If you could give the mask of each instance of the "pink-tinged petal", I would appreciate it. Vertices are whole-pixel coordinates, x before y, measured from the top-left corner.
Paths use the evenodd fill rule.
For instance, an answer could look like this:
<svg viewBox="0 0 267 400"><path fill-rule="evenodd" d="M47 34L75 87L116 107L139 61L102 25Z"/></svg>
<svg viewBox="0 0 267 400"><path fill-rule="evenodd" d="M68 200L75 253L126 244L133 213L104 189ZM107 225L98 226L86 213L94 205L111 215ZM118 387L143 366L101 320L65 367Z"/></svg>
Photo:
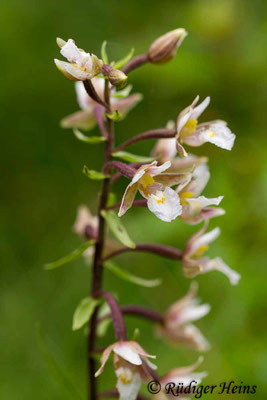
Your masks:
<svg viewBox="0 0 267 400"><path fill-rule="evenodd" d="M116 111L116 110L120 112L122 116L124 116L141 101L143 97L142 94L137 93L121 99L111 98L111 107L112 111Z"/></svg>
<svg viewBox="0 0 267 400"><path fill-rule="evenodd" d="M169 187L180 184L186 183L191 175L190 173L175 173L169 172L171 173L165 172L167 173L163 173L155 177L155 181L162 184L165 187Z"/></svg>
<svg viewBox="0 0 267 400"><path fill-rule="evenodd" d="M148 206L149 210L153 213L160 219L166 222L170 222L177 218L177 216L181 214L182 208L180 204L180 200L178 195L175 191L168 187L167 186L163 192L159 192L155 195L153 194L149 197L148 202Z"/></svg>
<svg viewBox="0 0 267 400"><path fill-rule="evenodd" d="M210 125L209 129L205 130L206 131L201 132L201 136L205 142L209 142L219 147L227 150L231 150L234 144L235 138L236 136L231 131L228 127L222 124L213 124L215 125Z"/></svg>
<svg viewBox="0 0 267 400"><path fill-rule="evenodd" d="M101 365L99 369L98 370L95 374L95 377L97 377L103 372L105 365L108 360L110 355L114 348L115 344L111 344L113 345L108 346L104 351L101 357L100 362L101 360Z"/></svg>
<svg viewBox="0 0 267 400"><path fill-rule="evenodd" d="M124 215L128 209L132 206L134 199L135 198L138 186L137 183L133 183L133 180L127 187L123 196L119 211L118 216L120 217Z"/></svg>
<svg viewBox="0 0 267 400"><path fill-rule="evenodd" d="M201 208L203 208L207 206L214 205L219 205L222 200L224 196L219 196L215 198L207 198L204 196L200 196L196 198L192 198L187 200L190 205L194 205L194 203L199 203Z"/></svg>
<svg viewBox="0 0 267 400"><path fill-rule="evenodd" d="M127 361L131 364L136 365L140 365L142 364L142 360L138 353L135 350L129 343L130 342L122 342L115 344L113 348L114 353L121 357L122 358Z"/></svg>
<svg viewBox="0 0 267 400"><path fill-rule="evenodd" d="M176 138L178 139L181 130L190 119L192 119L191 117L193 110L199 99L199 96L197 96L194 100L192 104L186 108L178 115L177 124L177 134Z"/></svg>
<svg viewBox="0 0 267 400"><path fill-rule="evenodd" d="M187 242L185 249L185 253L184 251L186 257L191 255L190 254L192 253L192 250L191 250L194 243L196 241L205 233L208 227L209 221L205 221L205 222L201 229L198 231L193 235L191 237Z"/></svg>
<svg viewBox="0 0 267 400"><path fill-rule="evenodd" d="M79 235L83 237L85 233L86 226L90 226L94 232L95 233L96 233L98 226L98 221L97 217L93 216L90 211L88 207L84 205L82 205L78 207L76 219L73 227L73 231Z"/></svg>
<svg viewBox="0 0 267 400"><path fill-rule="evenodd" d="M177 140L176 145L178 153L181 157L187 157L188 155L188 154L182 145Z"/></svg>
<svg viewBox="0 0 267 400"><path fill-rule="evenodd" d="M194 240L195 241L191 243L190 253L187 253L187 255L194 254L197 250L203 246L207 246L207 245L215 240L220 234L220 228L217 227L212 230L200 236Z"/></svg>
<svg viewBox="0 0 267 400"><path fill-rule="evenodd" d="M208 162L208 158L206 157L200 157L190 154L185 158L182 158L178 157L173 160L172 159L172 164L169 170L170 171L175 172L173 171L182 172L192 171L193 168L198 166L199 165L204 164Z"/></svg>
<svg viewBox="0 0 267 400"><path fill-rule="evenodd" d="M76 128L88 131L94 128L96 124L96 120L92 111L87 110L89 111L79 111L67 116L67 117L63 118L60 123L63 128Z"/></svg>
<svg viewBox="0 0 267 400"><path fill-rule="evenodd" d="M159 166L150 164L152 165L147 169L147 173L153 177L158 175L165 171L166 170L170 168L171 164L171 162L170 161L166 161L165 163Z"/></svg>
<svg viewBox="0 0 267 400"><path fill-rule="evenodd" d="M187 216L184 219L183 216L183 212L180 217L185 223L186 223L190 225L195 225L200 223L206 220L210 220L210 219L215 217L224 215L225 214L225 210L221 208L208 207L203 209L202 209L200 213L197 215L192 217L192 216L185 215Z"/></svg>
<svg viewBox="0 0 267 400"><path fill-rule="evenodd" d="M195 119L196 121L199 117L204 111L208 106L210 102L210 96L206 97L202 103L200 103L197 107L196 106L192 112L190 120L191 119Z"/></svg>
<svg viewBox="0 0 267 400"><path fill-rule="evenodd" d="M226 275L229 279L231 284L233 285L237 285L241 277L241 275L235 271L233 270L226 264L224 262L221 258L217 257L217 258L212 259L203 264L203 272L201 273L205 273L212 270L216 270L221 272Z"/></svg>
<svg viewBox="0 0 267 400"><path fill-rule="evenodd" d="M210 178L210 174L208 166L204 164L205 165L198 165L195 169L193 173L192 178L188 185L187 186L183 188L182 192L190 192L191 196L195 197L199 196L206 186Z"/></svg>
<svg viewBox="0 0 267 400"><path fill-rule="evenodd" d="M163 163L169 160L173 159L177 152L176 145L176 139L174 138L169 138L165 139L159 139L156 144L152 150L151 155L156 158L161 162Z"/></svg>
<svg viewBox="0 0 267 400"><path fill-rule="evenodd" d="M196 360L196 362L189 366L181 367L176 368L171 370L168 374L166 374L164 378L167 379L171 379L173 375L174 376L186 376L190 374L196 369L203 363L204 358L205 357L201 356Z"/></svg>
<svg viewBox="0 0 267 400"><path fill-rule="evenodd" d="M132 374L131 378L127 378L127 374L125 377L126 372L124 371L123 370L123 375L120 376L116 371L116 374L118 378L116 386L117 390L118 388L119 395L119 399L122 400L136 400L141 384L141 378L138 372L132 373Z"/></svg>
<svg viewBox="0 0 267 400"><path fill-rule="evenodd" d="M156 356L148 354L139 344L140 343L138 343L134 341L128 341L128 343L132 348L134 351L138 353L141 357L145 357L145 358L147 357L155 359L156 357Z"/></svg>

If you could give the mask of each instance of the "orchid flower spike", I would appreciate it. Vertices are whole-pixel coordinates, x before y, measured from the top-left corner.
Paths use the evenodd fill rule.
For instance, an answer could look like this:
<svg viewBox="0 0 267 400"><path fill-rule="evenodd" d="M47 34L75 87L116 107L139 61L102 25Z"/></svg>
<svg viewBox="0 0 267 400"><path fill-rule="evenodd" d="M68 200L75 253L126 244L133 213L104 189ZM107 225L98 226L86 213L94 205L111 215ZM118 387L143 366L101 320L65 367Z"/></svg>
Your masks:
<svg viewBox="0 0 267 400"><path fill-rule="evenodd" d="M201 351L205 351L209 349L209 344L200 331L192 322L204 317L210 310L210 304L199 304L199 301L196 297L198 289L198 283L193 282L186 296L172 304L164 314L164 319L163 324L157 326L157 332L167 340L172 345L181 345Z"/></svg>
<svg viewBox="0 0 267 400"><path fill-rule="evenodd" d="M179 184L188 178L188 173L172 173L164 172L171 167L170 161L158 166L156 160L150 164L141 166L136 172L131 182L127 187L123 196L118 216L123 216L132 205L137 191L147 200L147 205L150 211L163 221L170 222L175 219L181 214L182 210L178 194L172 189L169 187L171 186Z"/></svg>
<svg viewBox="0 0 267 400"><path fill-rule="evenodd" d="M56 59L54 60L57 67L63 74L67 78L74 81L82 81L90 79L97 75L101 72L102 61L98 59L95 55L87 53L77 47L74 40L70 39L66 42L58 37L57 42L58 46L61 48L60 53L69 61L67 62L61 61Z"/></svg>
<svg viewBox="0 0 267 400"><path fill-rule="evenodd" d="M180 198L182 206L182 213L179 218L185 222L185 223L193 225L197 224L205 220L211 219L211 218L225 214L225 212L222 208L208 207L214 205L218 206L222 200L224 196L219 196L215 198L207 198L204 196L199 196L207 184L210 178L210 173L207 165L200 165L196 167L188 184L187 184L180 189L178 188Z"/></svg>
<svg viewBox="0 0 267 400"><path fill-rule="evenodd" d="M195 234L188 240L183 256L182 265L185 276L189 277L193 277L199 274L203 274L212 270L217 270L225 274L229 278L231 285L237 285L241 277L240 274L233 270L227 265L223 261L222 259L218 257L211 259L208 257L203 257L203 253L208 249L208 245L212 242L218 237L220 233L220 229L218 227L207 233L205 233L209 223L205 223L203 227Z"/></svg>
<svg viewBox="0 0 267 400"><path fill-rule="evenodd" d="M104 351L101 357L101 366L94 376L98 377L103 371L106 363L111 353L113 352L114 358L113 357L115 372L117 379L117 384L116 386L119 392L119 400L135 400L138 395L142 380L146 381L151 379L150 369L154 369L158 368L147 359L156 357L149 355L136 341L120 341L122 342L117 342L107 347Z"/></svg>
<svg viewBox="0 0 267 400"><path fill-rule="evenodd" d="M78 128L87 131L93 129L97 123L96 118L96 113L97 107L102 109L102 114L104 118L104 109L92 99L87 93L82 82L75 82L75 87L77 98L77 100L81 110L71 114L63 119L60 124L64 128ZM142 100L142 95L138 93L131 95L129 95L131 87L130 85L120 92L116 92L115 88L110 88L110 100L111 112L118 111L122 118L136 105ZM100 99L104 101L104 91L105 79L103 78L96 77L92 79L92 83Z"/></svg>
<svg viewBox="0 0 267 400"><path fill-rule="evenodd" d="M190 146L197 147L207 142L214 144L217 146L227 150L231 150L234 144L235 136L226 125L226 122L219 120L198 124L198 119L199 117L210 103L210 97L207 97L202 103L196 106L200 96L197 96L191 105L184 109L179 115L177 119L177 132L176 136L177 144L177 150L181 156L186 157L187 153L182 145L184 143Z"/></svg>

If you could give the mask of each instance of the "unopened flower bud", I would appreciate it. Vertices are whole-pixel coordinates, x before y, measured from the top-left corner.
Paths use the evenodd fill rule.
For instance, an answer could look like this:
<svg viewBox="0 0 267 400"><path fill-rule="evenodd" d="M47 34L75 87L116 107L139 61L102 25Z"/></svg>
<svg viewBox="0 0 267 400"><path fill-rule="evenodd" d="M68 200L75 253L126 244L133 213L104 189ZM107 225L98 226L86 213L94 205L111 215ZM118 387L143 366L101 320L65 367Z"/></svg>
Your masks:
<svg viewBox="0 0 267 400"><path fill-rule="evenodd" d="M110 83L114 86L119 89L122 89L127 83L127 81L128 77L122 71L118 69L114 69L109 65L103 65L102 67L102 71L105 76L108 77Z"/></svg>
<svg viewBox="0 0 267 400"><path fill-rule="evenodd" d="M148 53L149 61L152 63L158 63L162 64L167 62L175 56L177 48L179 47L183 40L187 35L186 29L180 28L169 32L161 36L152 43L149 49Z"/></svg>

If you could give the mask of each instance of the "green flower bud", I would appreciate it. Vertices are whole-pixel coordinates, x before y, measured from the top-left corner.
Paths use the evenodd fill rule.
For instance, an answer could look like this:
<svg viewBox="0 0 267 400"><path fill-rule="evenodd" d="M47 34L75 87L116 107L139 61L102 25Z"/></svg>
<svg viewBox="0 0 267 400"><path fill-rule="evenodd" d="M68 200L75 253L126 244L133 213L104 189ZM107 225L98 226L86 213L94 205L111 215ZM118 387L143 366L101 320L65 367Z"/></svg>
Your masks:
<svg viewBox="0 0 267 400"><path fill-rule="evenodd" d="M128 77L122 71L118 69L114 69L109 65L103 65L102 67L102 71L105 76L108 77L110 83L114 86L119 89L122 89L127 83L127 81Z"/></svg>
<svg viewBox="0 0 267 400"><path fill-rule="evenodd" d="M149 62L158 64L156 63L162 64L167 62L172 59L175 55L178 47L179 47L183 40L187 35L186 29L180 28L169 32L161 36L152 43L149 49L148 54Z"/></svg>

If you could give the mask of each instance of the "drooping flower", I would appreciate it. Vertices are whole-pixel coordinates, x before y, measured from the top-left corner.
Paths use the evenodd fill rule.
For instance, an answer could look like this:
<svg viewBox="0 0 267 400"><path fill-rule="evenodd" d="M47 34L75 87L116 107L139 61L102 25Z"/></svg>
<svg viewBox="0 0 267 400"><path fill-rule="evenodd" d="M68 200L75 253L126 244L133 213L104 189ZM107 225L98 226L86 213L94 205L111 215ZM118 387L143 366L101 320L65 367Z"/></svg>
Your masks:
<svg viewBox="0 0 267 400"><path fill-rule="evenodd" d="M158 166L156 160L150 164L141 166L136 172L132 180L125 190L118 215L121 216L131 207L138 190L144 198L147 199L147 205L150 211L154 213L158 218L166 222L170 222L180 215L182 211L178 194L174 190L170 188L170 186L177 185L187 179L188 174L184 173L171 173L165 172L171 165L170 161Z"/></svg>
<svg viewBox="0 0 267 400"><path fill-rule="evenodd" d="M235 136L226 125L226 122L219 120L198 124L198 118L210 103L210 97L208 97L200 104L196 107L199 97L198 95L191 105L184 109L179 115L177 119L177 133L176 137L177 141L177 148L180 155L184 157L188 155L182 145L184 143L190 146L197 147L207 142L213 143L217 146L227 150L231 150L234 144Z"/></svg>
<svg viewBox="0 0 267 400"><path fill-rule="evenodd" d="M97 217L92 215L89 209L86 205L81 205L78 207L76 219L73 227L73 231L83 238L85 237L90 238L95 238L97 237L98 227L98 221Z"/></svg>
<svg viewBox="0 0 267 400"><path fill-rule="evenodd" d="M189 366L183 367L179 367L171 370L165 375L160 379L161 390L157 395L153 395L153 399L160 400L176 399L178 398L181 400L189 400L189 396L193 394L195 387L201 383L203 379L207 376L207 372L193 372L203 361L203 357L199 357L197 361L193 364ZM176 391L179 386L179 392L177 396ZM181 387L183 391L181 393ZM173 388L173 391L170 389Z"/></svg>
<svg viewBox="0 0 267 400"><path fill-rule="evenodd" d="M204 220L210 219L217 216L223 215L225 212L222 208L208 207L214 205L218 206L223 198L223 196L219 196L215 198L207 198L204 196L200 196L200 195L207 184L210 177L210 173L207 165L198 165L195 169L189 182L181 188L178 188L181 202L182 206L182 212L179 218L185 222L185 223L194 225L199 223Z"/></svg>
<svg viewBox="0 0 267 400"><path fill-rule="evenodd" d="M171 345L184 345L188 347L196 349L200 351L205 351L209 349L209 344L200 331L192 322L204 317L210 310L210 304L199 304L199 301L196 297L198 289L197 283L193 282L186 296L172 304L164 314L164 319L163 323L157 327L157 332L167 340Z"/></svg>
<svg viewBox="0 0 267 400"><path fill-rule="evenodd" d="M142 380L146 381L151 379L150 368L154 369L157 367L149 361L148 358L156 358L150 355L135 341L120 341L122 342L117 342L107 347L104 351L101 358L101 366L94 376L98 377L103 372L105 365L111 354L113 352L114 357L113 358L115 373L117 377L117 384L116 386L119 392L119 400L136 400L141 384Z"/></svg>
<svg viewBox="0 0 267 400"><path fill-rule="evenodd" d="M69 61L67 62L61 61L57 59L54 60L57 67L63 74L66 77L71 80L78 81L83 81L92 78L101 72L102 61L98 59L95 55L87 53L76 46L74 40L70 39L66 42L58 37L57 43L61 49L60 51L61 55L65 57Z"/></svg>
<svg viewBox="0 0 267 400"><path fill-rule="evenodd" d="M199 274L203 274L212 270L217 270L225 274L229 279L231 284L235 285L239 282L240 278L240 274L233 270L227 265L223 261L219 256L211 260L209 257L203 257L203 253L208 249L208 245L212 242L218 237L220 233L220 229L218 227L207 233L205 233L209 223L205 223L203 227L195 234L189 239L186 245L184 252L182 261L182 265L185 276L189 277L193 277Z"/></svg>
<svg viewBox="0 0 267 400"><path fill-rule="evenodd" d="M81 110L74 113L64 118L61 122L62 127L67 128L79 128L87 131L93 128L96 124L96 119L95 115L96 107L100 107L87 93L82 82L75 82L75 88L77 96L77 100ZM137 104L142 100L142 95L138 93L131 95L129 95L131 87L127 86L126 90L116 92L114 88L110 90L110 98L111 112L118 111L121 115L121 117L125 117L128 112ZM96 77L92 79L92 83L99 97L104 101L104 78Z"/></svg>

